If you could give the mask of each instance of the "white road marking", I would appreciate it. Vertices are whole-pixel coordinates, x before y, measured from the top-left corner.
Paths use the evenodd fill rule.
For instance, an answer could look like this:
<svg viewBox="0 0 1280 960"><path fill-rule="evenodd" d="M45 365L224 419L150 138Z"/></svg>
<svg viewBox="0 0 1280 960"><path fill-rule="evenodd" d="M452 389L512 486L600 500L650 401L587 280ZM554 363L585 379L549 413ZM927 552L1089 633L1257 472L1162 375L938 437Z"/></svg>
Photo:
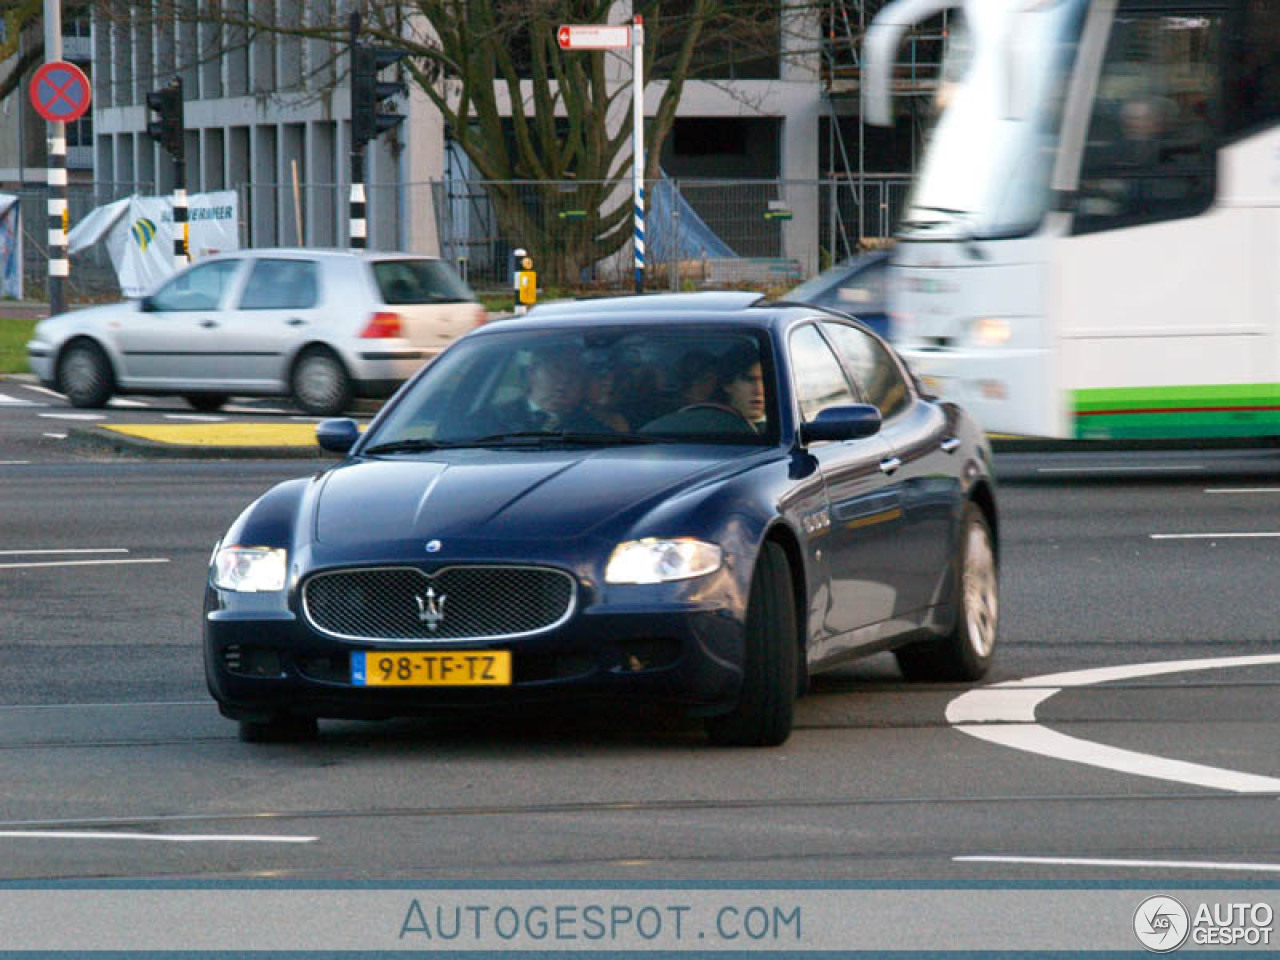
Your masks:
<svg viewBox="0 0 1280 960"><path fill-rule="evenodd" d="M105 415L88 413L39 413L38 417L53 419L81 421L96 421L106 419Z"/></svg>
<svg viewBox="0 0 1280 960"><path fill-rule="evenodd" d="M45 407L50 406L45 402L26 400L10 396L4 394L0 394L0 405L8 406L31 407Z"/></svg>
<svg viewBox="0 0 1280 960"><path fill-rule="evenodd" d="M145 402L118 397L114 397L109 402L107 406L117 408L147 408L149 405Z"/></svg>
<svg viewBox="0 0 1280 960"><path fill-rule="evenodd" d="M77 554L126 554L130 551L126 548L80 548L58 549L45 549L10 550L0 550L0 556L30 555Z"/></svg>
<svg viewBox="0 0 1280 960"><path fill-rule="evenodd" d="M164 419L183 421L206 422L222 422L227 419L221 416L200 414L164 414Z"/></svg>
<svg viewBox="0 0 1280 960"><path fill-rule="evenodd" d="M47 438L58 439L66 439L68 435L63 433L44 432L43 436Z"/></svg>
<svg viewBox="0 0 1280 960"><path fill-rule="evenodd" d="M1271 487L1267 488L1209 488L1203 491L1207 494L1248 494L1271 493L1280 493L1280 487Z"/></svg>
<svg viewBox="0 0 1280 960"><path fill-rule="evenodd" d="M22 563L0 563L0 569L14 569L48 567L90 566L141 564L158 564L171 562L168 558L139 558L137 559L100 560L48 561Z"/></svg>
<svg viewBox="0 0 1280 960"><path fill-rule="evenodd" d="M948 703L945 717L957 730L981 740L1048 757L1129 774L1241 793L1280 793L1280 779L1173 760L1122 749L1061 734L1036 722L1035 707L1064 688L1177 673L1250 666L1280 665L1280 654L1145 663L1051 674L992 685L965 693Z"/></svg>
<svg viewBox="0 0 1280 960"><path fill-rule="evenodd" d="M1151 534L1150 538L1154 540L1218 539L1280 538L1280 532L1227 532L1225 533L1192 533L1170 534Z"/></svg>
<svg viewBox="0 0 1280 960"><path fill-rule="evenodd" d="M225 405L222 409L227 412L257 414L255 413L272 414L282 414L289 413L290 411L278 408L256 407L237 405Z"/></svg>
<svg viewBox="0 0 1280 960"><path fill-rule="evenodd" d="M9 460L5 461L0 461L0 465L28 465L31 461L23 460Z"/></svg>
<svg viewBox="0 0 1280 960"><path fill-rule="evenodd" d="M49 831L39 830L23 831L1 830L0 838L17 839L126 840L136 840L181 843L206 843L229 842L297 844L313 843L318 839L313 836L291 836L220 834L168 834L104 831Z"/></svg>
<svg viewBox="0 0 1280 960"><path fill-rule="evenodd" d="M30 390L52 397L59 399L65 399L65 395L51 389L37 385L27 385L26 389Z"/></svg>
<svg viewBox="0 0 1280 960"><path fill-rule="evenodd" d="M1109 472L1167 472L1200 471L1205 469L1204 465L1153 465L1149 466L1110 466L1037 468L1038 473L1086 473Z"/></svg>
<svg viewBox="0 0 1280 960"><path fill-rule="evenodd" d="M1219 871L1280 872L1280 864L1233 862L1176 861L1164 860L1081 858L1013 856L958 856L953 858L953 862L987 862L992 863L1114 867L1170 869L1198 869Z"/></svg>

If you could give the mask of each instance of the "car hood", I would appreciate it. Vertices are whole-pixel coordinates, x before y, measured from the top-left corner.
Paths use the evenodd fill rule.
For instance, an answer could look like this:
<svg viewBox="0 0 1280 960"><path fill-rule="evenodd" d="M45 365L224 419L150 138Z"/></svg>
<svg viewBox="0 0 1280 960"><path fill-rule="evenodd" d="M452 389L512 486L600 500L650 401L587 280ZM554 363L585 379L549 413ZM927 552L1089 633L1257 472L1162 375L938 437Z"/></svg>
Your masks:
<svg viewBox="0 0 1280 960"><path fill-rule="evenodd" d="M718 448L715 452L684 445L536 452L477 450L449 451L426 458L351 461L336 468L322 478L315 509L315 540L333 546L408 539L456 538L557 539L581 536L627 510L643 511L680 490L717 475L735 472L760 448Z"/></svg>

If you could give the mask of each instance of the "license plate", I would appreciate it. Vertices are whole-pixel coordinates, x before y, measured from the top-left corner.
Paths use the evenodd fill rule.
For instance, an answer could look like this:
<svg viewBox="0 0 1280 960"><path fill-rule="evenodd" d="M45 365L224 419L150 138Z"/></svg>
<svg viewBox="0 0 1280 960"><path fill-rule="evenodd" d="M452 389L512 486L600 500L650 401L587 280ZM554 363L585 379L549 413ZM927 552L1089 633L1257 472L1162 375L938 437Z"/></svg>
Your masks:
<svg viewBox="0 0 1280 960"><path fill-rule="evenodd" d="M503 686L512 684L511 651L455 651L394 651L353 653L351 660L351 677L353 685L374 686Z"/></svg>

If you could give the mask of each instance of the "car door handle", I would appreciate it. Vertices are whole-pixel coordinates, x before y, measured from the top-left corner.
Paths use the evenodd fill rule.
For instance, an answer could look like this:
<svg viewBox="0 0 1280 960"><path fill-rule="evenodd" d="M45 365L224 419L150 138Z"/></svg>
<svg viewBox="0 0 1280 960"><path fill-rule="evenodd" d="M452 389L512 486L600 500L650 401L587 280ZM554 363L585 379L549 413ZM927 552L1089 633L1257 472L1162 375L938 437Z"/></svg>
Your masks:
<svg viewBox="0 0 1280 960"><path fill-rule="evenodd" d="M944 453L953 454L960 448L962 441L957 437L953 436L949 436L940 443L940 448Z"/></svg>
<svg viewBox="0 0 1280 960"><path fill-rule="evenodd" d="M305 319L298 317L293 317L286 321L287 325L295 327L306 325L307 321Z"/></svg>
<svg viewBox="0 0 1280 960"><path fill-rule="evenodd" d="M211 319L205 319L200 321L199 325L204 328L215 328L219 326L218 321Z"/></svg>
<svg viewBox="0 0 1280 960"><path fill-rule="evenodd" d="M887 475L891 475L897 471L902 464L901 458L891 457L880 462L879 467L882 473Z"/></svg>

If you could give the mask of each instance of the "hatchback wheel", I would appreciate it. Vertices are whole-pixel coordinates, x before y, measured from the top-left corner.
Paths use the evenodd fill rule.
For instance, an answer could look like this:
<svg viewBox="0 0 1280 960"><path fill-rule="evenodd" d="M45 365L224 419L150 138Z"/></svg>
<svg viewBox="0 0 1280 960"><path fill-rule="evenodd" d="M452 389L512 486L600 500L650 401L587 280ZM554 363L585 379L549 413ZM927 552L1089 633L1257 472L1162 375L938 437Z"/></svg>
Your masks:
<svg viewBox="0 0 1280 960"><path fill-rule="evenodd" d="M710 739L717 744L744 746L776 746L786 741L791 733L798 680L799 639L788 560L781 546L766 541L753 576L748 604L744 642L743 681L738 703L729 713L706 718L706 728Z"/></svg>
<svg viewBox="0 0 1280 960"><path fill-rule="evenodd" d="M226 402L228 398L224 395L210 394L197 394L184 397L190 407L200 412L213 412L219 410Z"/></svg>
<svg viewBox="0 0 1280 960"><path fill-rule="evenodd" d="M943 637L910 645L894 652L903 675L909 680L970 681L979 679L986 673L994 656L998 626L998 576L993 541L989 526L981 510L971 502L964 507L957 554L952 564L955 574L956 620L952 631Z"/></svg>
<svg viewBox="0 0 1280 960"><path fill-rule="evenodd" d="M313 717L305 717L288 714L276 714L264 720L247 720L243 719L239 721L239 737L241 741L252 743L268 743L299 742L314 739L318 733L318 721Z"/></svg>
<svg viewBox="0 0 1280 960"><path fill-rule="evenodd" d="M65 348L58 363L57 374L58 388L67 398L73 406L83 408L99 408L106 405L113 393L113 377L110 363L100 347L91 342L82 340L73 343Z"/></svg>
<svg viewBox="0 0 1280 960"><path fill-rule="evenodd" d="M335 416L345 411L352 401L352 389L350 379L341 361L330 350L323 348L309 348L298 360L294 367L291 382L294 401L304 412L319 416Z"/></svg>

